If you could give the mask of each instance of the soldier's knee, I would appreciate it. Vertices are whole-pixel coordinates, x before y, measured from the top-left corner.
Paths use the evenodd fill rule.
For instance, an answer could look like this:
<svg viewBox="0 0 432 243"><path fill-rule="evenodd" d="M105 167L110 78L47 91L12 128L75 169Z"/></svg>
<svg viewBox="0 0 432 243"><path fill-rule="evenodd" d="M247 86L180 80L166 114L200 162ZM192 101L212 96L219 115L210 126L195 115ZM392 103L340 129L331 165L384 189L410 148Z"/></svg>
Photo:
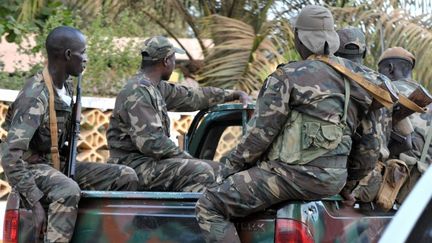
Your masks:
<svg viewBox="0 0 432 243"><path fill-rule="evenodd" d="M72 202L77 204L79 202L81 194L81 191L77 183L71 179L67 178L68 179L62 182L63 183L59 183L56 185L56 189L55 191L50 193L50 195L53 201L61 200L68 201Z"/></svg>
<svg viewBox="0 0 432 243"><path fill-rule="evenodd" d="M120 190L127 190L132 191L137 190L138 185L139 181L138 177L134 169L131 168L126 166L121 166L121 173L119 178L118 179L118 185Z"/></svg>
<svg viewBox="0 0 432 243"><path fill-rule="evenodd" d="M205 217L209 215L219 214L220 213L217 206L215 201L210 195L207 190L207 192L204 193L197 202L196 207L196 213L198 218L201 217Z"/></svg>

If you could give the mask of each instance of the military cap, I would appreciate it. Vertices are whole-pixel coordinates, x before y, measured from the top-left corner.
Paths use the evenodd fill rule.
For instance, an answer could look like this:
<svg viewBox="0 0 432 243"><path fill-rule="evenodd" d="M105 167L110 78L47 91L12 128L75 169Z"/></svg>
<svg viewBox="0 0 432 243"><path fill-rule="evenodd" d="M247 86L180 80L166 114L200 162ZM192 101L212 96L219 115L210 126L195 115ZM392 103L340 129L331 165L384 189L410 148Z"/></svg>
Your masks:
<svg viewBox="0 0 432 243"><path fill-rule="evenodd" d="M365 36L362 31L358 28L346 28L344 29L340 29L336 31L339 36L340 41L340 45L338 50L337 52L342 54L355 55L362 55L366 50L366 43ZM349 44L357 46L357 49L351 49L347 48Z"/></svg>
<svg viewBox="0 0 432 243"><path fill-rule="evenodd" d="M153 61L160 60L174 53L185 54L184 50L181 49L173 46L173 45L166 37L160 36L156 36L148 39L144 41L144 45L141 49L141 54L147 53L146 54L148 55L143 55L143 60L149 60Z"/></svg>
<svg viewBox="0 0 432 243"><path fill-rule="evenodd" d="M296 30L297 28L298 37L303 44L311 51L315 54L325 54L324 51L325 42L327 42L329 48L330 54L334 54L338 50L339 46L339 38L334 28L334 21L333 17L331 13L327 8L320 6L312 5L308 5L302 9L296 20L295 25Z"/></svg>
<svg viewBox="0 0 432 243"><path fill-rule="evenodd" d="M394 58L406 60L412 64L412 68L414 68L415 64L415 58L413 54L405 49L401 47L392 47L394 48L389 48L384 51L379 59L378 64L382 62L384 60Z"/></svg>

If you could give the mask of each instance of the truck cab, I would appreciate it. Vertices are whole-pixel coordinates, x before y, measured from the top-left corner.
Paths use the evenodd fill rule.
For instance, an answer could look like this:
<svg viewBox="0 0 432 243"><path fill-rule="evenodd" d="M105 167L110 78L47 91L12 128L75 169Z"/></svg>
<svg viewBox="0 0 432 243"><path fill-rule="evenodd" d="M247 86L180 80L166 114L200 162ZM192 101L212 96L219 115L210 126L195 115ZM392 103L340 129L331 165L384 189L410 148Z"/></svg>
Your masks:
<svg viewBox="0 0 432 243"><path fill-rule="evenodd" d="M204 242L195 216L195 204L202 193L170 192L122 192L100 191L83 191L73 237L72 242ZM242 242L350 242L354 241L371 242L376 242L393 215L395 211L385 212L375 208L373 204L357 205L353 207L345 207L339 194L329 198L323 198L318 201L288 201L277 204L261 212L256 213L244 218L233 219ZM213 160L218 160L225 155L220 153L221 137L234 130L245 132L245 126L252 114L254 109L253 104L244 109L241 104L223 104L198 112L184 138L183 145L185 150L197 158ZM8 199L4 225L4 242L31 242L35 240L31 211L19 203L19 197L17 193L11 193ZM224 148L225 153L232 148ZM237 142L238 137L232 139Z"/></svg>

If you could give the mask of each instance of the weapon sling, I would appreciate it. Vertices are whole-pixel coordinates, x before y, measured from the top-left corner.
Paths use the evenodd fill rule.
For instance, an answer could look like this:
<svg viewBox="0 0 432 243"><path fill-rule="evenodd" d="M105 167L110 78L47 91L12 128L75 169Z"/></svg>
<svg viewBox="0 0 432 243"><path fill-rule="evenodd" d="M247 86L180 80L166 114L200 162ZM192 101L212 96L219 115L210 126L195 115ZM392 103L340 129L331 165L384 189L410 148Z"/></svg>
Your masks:
<svg viewBox="0 0 432 243"><path fill-rule="evenodd" d="M351 71L351 70L340 64L332 61L326 56L318 55L314 55L309 58L315 60L321 61L327 64L343 75L354 81L358 84L370 94L380 103L386 107L391 108L394 103L388 91L369 81L360 75Z"/></svg>
<svg viewBox="0 0 432 243"><path fill-rule="evenodd" d="M57 120L54 101L54 93L52 79L50 75L48 70L48 66L46 66L43 71L43 77L49 93L49 117L51 144L51 158L55 169L60 170L60 160L58 146L58 135Z"/></svg>

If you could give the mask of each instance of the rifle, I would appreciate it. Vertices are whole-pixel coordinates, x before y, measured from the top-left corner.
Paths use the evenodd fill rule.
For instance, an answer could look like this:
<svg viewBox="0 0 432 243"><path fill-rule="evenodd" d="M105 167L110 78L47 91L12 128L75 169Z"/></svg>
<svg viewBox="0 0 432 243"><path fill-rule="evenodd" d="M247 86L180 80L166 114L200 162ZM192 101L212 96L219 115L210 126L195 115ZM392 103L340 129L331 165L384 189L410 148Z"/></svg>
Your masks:
<svg viewBox="0 0 432 243"><path fill-rule="evenodd" d="M393 109L392 121L394 127L398 122L412 114L418 112L424 113L426 111L426 107L432 102L432 96L422 85L418 85L416 89L408 96L408 98L404 97L400 97L399 102Z"/></svg>
<svg viewBox="0 0 432 243"><path fill-rule="evenodd" d="M78 75L76 99L73 106L71 126L70 127L71 134L70 134L68 143L69 147L69 154L67 162L67 176L73 179L75 178L76 164L77 148L80 129L81 107L81 86L82 74Z"/></svg>

